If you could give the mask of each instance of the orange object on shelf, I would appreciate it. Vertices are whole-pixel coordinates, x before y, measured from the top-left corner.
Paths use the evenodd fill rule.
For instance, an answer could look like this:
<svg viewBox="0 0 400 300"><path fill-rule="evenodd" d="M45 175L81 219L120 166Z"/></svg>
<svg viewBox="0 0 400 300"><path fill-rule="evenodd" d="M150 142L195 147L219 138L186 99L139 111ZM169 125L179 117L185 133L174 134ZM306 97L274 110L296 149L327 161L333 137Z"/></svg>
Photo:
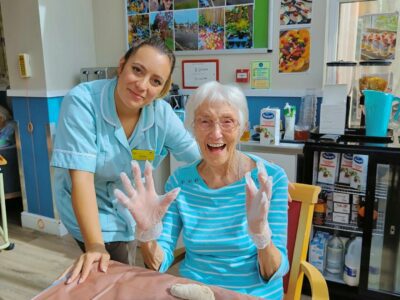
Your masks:
<svg viewBox="0 0 400 300"><path fill-rule="evenodd" d="M1 155L0 156L0 165L6 165L7 164L7 160Z"/></svg>

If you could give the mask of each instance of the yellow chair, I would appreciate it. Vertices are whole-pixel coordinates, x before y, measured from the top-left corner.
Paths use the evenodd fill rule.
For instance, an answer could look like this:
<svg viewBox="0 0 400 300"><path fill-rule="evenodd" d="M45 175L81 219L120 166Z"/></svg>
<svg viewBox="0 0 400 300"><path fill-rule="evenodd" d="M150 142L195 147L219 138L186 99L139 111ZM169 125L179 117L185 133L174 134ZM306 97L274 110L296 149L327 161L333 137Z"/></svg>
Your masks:
<svg viewBox="0 0 400 300"><path fill-rule="evenodd" d="M297 300L301 299L301 295L304 273L310 282L312 293L311 300L322 300L329 299L328 287L324 278L317 268L306 261L313 215L314 205L317 202L321 187L305 184L293 183L289 190L292 200L289 204L288 219L288 233L287 240L288 255L290 266L290 271L284 278L285 300ZM175 258L173 265L182 260L185 255L185 248L178 248L174 253Z"/></svg>
<svg viewBox="0 0 400 300"><path fill-rule="evenodd" d="M289 204L288 219L288 240L287 244L290 267L290 272L284 277L285 299L290 300L294 300L301 299L301 295L304 273L309 280L311 287L313 300L325 299L329 299L329 295L326 281L318 269L306 261L307 253L310 240L310 234L314 209L314 205L317 201L321 188L317 186L297 183L293 183L289 190L292 200Z"/></svg>

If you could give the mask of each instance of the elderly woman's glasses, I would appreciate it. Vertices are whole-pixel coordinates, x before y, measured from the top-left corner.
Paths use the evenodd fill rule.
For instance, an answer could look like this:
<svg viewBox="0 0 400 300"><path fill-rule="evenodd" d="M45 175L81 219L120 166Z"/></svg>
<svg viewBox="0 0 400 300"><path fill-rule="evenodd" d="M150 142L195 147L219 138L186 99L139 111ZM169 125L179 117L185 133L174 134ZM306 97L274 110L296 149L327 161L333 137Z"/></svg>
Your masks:
<svg viewBox="0 0 400 300"><path fill-rule="evenodd" d="M217 121L212 120L207 118L196 118L195 121L195 126L199 129L204 131L208 131L214 128L217 123L222 131L231 131L237 127L238 123L239 122L235 120L230 118L224 118Z"/></svg>

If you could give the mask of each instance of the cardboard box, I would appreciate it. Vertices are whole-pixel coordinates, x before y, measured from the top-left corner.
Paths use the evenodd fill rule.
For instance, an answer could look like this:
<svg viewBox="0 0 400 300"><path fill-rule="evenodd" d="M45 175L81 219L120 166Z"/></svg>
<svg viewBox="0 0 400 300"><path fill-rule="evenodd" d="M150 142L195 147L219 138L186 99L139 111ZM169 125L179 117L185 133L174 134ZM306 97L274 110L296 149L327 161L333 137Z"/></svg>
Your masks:
<svg viewBox="0 0 400 300"><path fill-rule="evenodd" d="M352 154L343 153L341 156L341 159L339 171L339 175L338 182L344 184L349 185L352 172L352 168L353 156Z"/></svg>
<svg viewBox="0 0 400 300"><path fill-rule="evenodd" d="M334 184L335 182L337 170L338 162L338 153L328 152L322 152L321 151L320 156L318 171L318 182L321 183Z"/></svg>
<svg viewBox="0 0 400 300"><path fill-rule="evenodd" d="M280 108L271 108L267 107L262 109L260 113L260 144L269 145L275 145L279 144L280 140Z"/></svg>
<svg viewBox="0 0 400 300"><path fill-rule="evenodd" d="M334 192L333 195L333 201L335 202L346 203L350 203L350 195L345 193Z"/></svg>
<svg viewBox="0 0 400 300"><path fill-rule="evenodd" d="M334 202L333 204L334 206L334 212L344 213L349 214L351 210L351 205L347 203Z"/></svg>
<svg viewBox="0 0 400 300"><path fill-rule="evenodd" d="M349 224L349 214L340 213L336 212L333 212L332 214L332 218L333 222L345 224Z"/></svg>
<svg viewBox="0 0 400 300"><path fill-rule="evenodd" d="M350 223L355 224L357 224L358 212L356 211L352 211L350 217Z"/></svg>
<svg viewBox="0 0 400 300"><path fill-rule="evenodd" d="M352 203L353 205L360 204L360 200L362 196L358 195L354 195L353 193L352 198Z"/></svg>

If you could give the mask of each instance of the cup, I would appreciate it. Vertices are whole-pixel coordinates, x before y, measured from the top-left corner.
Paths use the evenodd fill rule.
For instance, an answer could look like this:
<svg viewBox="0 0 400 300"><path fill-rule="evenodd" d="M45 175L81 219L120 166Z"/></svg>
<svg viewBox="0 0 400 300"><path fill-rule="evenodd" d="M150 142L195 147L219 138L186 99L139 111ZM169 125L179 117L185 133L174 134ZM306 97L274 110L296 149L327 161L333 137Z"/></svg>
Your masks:
<svg viewBox="0 0 400 300"><path fill-rule="evenodd" d="M301 141L305 141L309 139L310 133L310 127L308 126L302 126L296 125L294 128L294 140Z"/></svg>
<svg viewBox="0 0 400 300"><path fill-rule="evenodd" d="M366 135L368 136L387 137L387 131L391 113L393 101L400 103L400 98L393 96L392 94L374 90L362 90L365 97L365 106L366 128ZM397 120L400 112L397 112L393 119Z"/></svg>
<svg viewBox="0 0 400 300"><path fill-rule="evenodd" d="M250 135L250 130L249 123L247 123L244 131L243 132L242 136L240 137L240 141L245 142L249 141L250 139L251 133Z"/></svg>

